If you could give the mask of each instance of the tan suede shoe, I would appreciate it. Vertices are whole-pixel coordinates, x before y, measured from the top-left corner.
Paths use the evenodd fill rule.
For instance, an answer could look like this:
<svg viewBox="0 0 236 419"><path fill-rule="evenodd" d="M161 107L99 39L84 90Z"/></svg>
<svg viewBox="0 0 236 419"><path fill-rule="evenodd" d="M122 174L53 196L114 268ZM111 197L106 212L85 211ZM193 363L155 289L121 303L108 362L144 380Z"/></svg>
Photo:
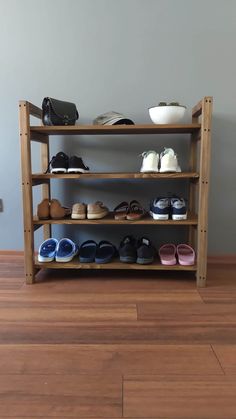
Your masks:
<svg viewBox="0 0 236 419"><path fill-rule="evenodd" d="M38 203L37 210L37 215L39 219L49 219L50 215L49 203L49 199L43 199L39 205Z"/></svg>
<svg viewBox="0 0 236 419"><path fill-rule="evenodd" d="M51 200L50 209L50 217L53 219L59 219L63 218L71 213L71 211L69 208L63 207L62 206L58 199L53 199Z"/></svg>
<svg viewBox="0 0 236 419"><path fill-rule="evenodd" d="M99 219L103 218L109 213L109 209L103 205L103 203L99 201L95 202L97 203L92 204L88 204L87 209L87 218L90 219Z"/></svg>
<svg viewBox="0 0 236 419"><path fill-rule="evenodd" d="M74 219L86 219L86 211L87 207L86 204L82 203L77 203L72 206L72 211L71 218Z"/></svg>

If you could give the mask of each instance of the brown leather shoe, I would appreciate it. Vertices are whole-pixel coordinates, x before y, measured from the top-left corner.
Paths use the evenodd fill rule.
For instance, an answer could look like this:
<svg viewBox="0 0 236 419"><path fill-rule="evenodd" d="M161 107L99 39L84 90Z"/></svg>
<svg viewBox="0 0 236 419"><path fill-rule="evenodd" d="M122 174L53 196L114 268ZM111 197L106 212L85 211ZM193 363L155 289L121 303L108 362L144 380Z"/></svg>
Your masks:
<svg viewBox="0 0 236 419"><path fill-rule="evenodd" d="M62 206L58 199L53 199L51 200L50 209L50 217L53 219L59 219L63 218L71 213L71 211L69 208L63 207Z"/></svg>
<svg viewBox="0 0 236 419"><path fill-rule="evenodd" d="M109 213L109 209L103 205L103 203L99 201L98 201L93 204L88 204L87 209L87 218L90 219L99 219L103 218Z"/></svg>
<svg viewBox="0 0 236 419"><path fill-rule="evenodd" d="M39 205L38 203L37 210L37 215L39 219L49 219L50 215L49 203L49 199L45 198L47 199L43 199Z"/></svg>

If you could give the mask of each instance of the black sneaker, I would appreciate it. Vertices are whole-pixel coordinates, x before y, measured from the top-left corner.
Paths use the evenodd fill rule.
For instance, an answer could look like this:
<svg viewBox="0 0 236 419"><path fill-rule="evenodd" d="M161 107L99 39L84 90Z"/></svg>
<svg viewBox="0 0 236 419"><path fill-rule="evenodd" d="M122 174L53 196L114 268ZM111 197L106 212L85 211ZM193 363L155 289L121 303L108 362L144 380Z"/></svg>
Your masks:
<svg viewBox="0 0 236 419"><path fill-rule="evenodd" d="M51 166L50 172L53 173L66 173L68 168L69 158L64 152L58 152L55 157L54 155L48 165L48 167L46 173L49 171L50 164Z"/></svg>
<svg viewBox="0 0 236 419"><path fill-rule="evenodd" d="M149 239L145 237L142 237L142 238L138 240L137 247L137 258L136 262L139 264L150 264L152 263L154 259L154 255L155 251Z"/></svg>
<svg viewBox="0 0 236 419"><path fill-rule="evenodd" d="M75 156L71 156L69 160L69 164L67 172L70 173L84 173L89 172L89 168L88 167L84 165L82 158Z"/></svg>
<svg viewBox="0 0 236 419"><path fill-rule="evenodd" d="M125 237L124 237L120 244L119 249L119 253L120 261L126 263L135 263L137 258L136 243L136 241L134 237L132 236L127 236Z"/></svg>

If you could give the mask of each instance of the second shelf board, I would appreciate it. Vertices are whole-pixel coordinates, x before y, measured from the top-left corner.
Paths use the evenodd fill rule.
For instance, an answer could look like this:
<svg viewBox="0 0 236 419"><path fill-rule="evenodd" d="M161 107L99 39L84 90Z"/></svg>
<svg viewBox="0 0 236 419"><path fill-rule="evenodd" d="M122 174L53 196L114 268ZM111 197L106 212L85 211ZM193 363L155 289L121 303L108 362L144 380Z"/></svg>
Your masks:
<svg viewBox="0 0 236 419"><path fill-rule="evenodd" d="M82 220L78 220L69 218L59 219L57 220L53 219L41 220L36 216L34 217L33 222L34 225L54 224L77 225L130 225L128 226L137 225L160 225L164 226L173 225L177 226L186 225L197 225L198 223L197 216L192 215L188 216L187 220L182 220L178 221L170 219L165 221L161 220L155 220L150 216L148 215L139 220L135 221L123 220L115 220L112 213L107 216L101 219L95 220L86 219Z"/></svg>
<svg viewBox="0 0 236 419"><path fill-rule="evenodd" d="M66 173L64 174L59 174L45 173L47 174L40 173L36 173L32 174L32 180L55 179L198 179L200 174L196 172L164 173L151 173L129 172L89 172L91 173L77 174Z"/></svg>

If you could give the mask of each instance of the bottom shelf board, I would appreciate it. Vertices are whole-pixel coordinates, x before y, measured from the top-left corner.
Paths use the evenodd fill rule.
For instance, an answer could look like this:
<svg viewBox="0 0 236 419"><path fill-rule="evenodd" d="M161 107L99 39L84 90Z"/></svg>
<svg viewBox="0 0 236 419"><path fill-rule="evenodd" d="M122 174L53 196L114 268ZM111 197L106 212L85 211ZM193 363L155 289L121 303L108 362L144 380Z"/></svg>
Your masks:
<svg viewBox="0 0 236 419"><path fill-rule="evenodd" d="M35 260L35 268L70 269L79 269L112 270L112 269L117 270L126 270L124 269L131 270L129 269L136 270L163 270L184 271L197 271L197 265L185 266L177 264L170 266L162 265L159 261L155 261L151 264L145 265L134 263L123 263L118 260L115 260L111 262L106 264L88 263L80 263L77 257L71 261L66 263L57 262L53 261L54 262L45 262L47 263L38 262L37 257Z"/></svg>

